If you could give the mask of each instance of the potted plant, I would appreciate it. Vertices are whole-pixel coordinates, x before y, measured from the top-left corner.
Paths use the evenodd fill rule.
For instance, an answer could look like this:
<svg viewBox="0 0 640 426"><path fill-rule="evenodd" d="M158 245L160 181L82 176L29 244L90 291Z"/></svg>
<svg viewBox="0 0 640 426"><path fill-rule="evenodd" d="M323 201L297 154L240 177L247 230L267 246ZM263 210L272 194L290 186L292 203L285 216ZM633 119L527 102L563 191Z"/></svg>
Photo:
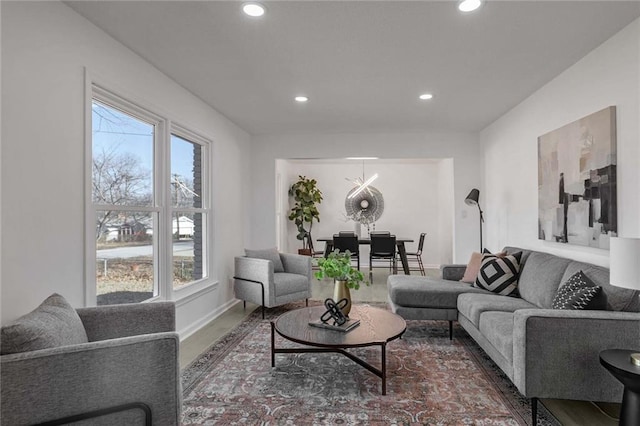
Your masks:
<svg viewBox="0 0 640 426"><path fill-rule="evenodd" d="M298 233L296 239L303 241L303 248L298 252L301 254L311 255L311 231L314 220L320 221L317 205L321 203L322 199L322 192L318 189L316 180L306 178L306 176L298 176L299 180L292 185L288 192L289 196L293 197L295 204L291 209L288 218L289 220L293 221L297 228Z"/></svg>
<svg viewBox="0 0 640 426"><path fill-rule="evenodd" d="M325 258L321 258L317 260L318 271L314 274L318 281L326 277L334 279L334 301L337 302L344 298L347 298L347 305L341 309L344 315L347 317L351 309L351 302L350 289L356 290L360 288L360 284L370 285L369 281L365 281L363 273L351 266L351 254L348 250L343 253L336 249Z"/></svg>

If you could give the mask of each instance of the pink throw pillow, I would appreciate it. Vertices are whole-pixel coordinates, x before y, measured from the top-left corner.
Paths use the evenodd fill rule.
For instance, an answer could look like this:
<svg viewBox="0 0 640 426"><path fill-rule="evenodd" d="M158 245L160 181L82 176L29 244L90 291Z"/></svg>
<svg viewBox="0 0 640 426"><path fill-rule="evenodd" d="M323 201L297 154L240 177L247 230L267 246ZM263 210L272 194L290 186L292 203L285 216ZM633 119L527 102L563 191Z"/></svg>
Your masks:
<svg viewBox="0 0 640 426"><path fill-rule="evenodd" d="M459 281L473 284L476 280L481 266L484 255L488 254L491 255L491 253L485 248L484 253L474 252L472 254L469 262L465 270L464 277ZM499 257L503 257L507 255L507 253L503 251L495 254L495 256Z"/></svg>
<svg viewBox="0 0 640 426"><path fill-rule="evenodd" d="M464 276L460 281L468 283L474 283L476 279L479 272L482 260L483 254L478 252L473 252L465 270Z"/></svg>

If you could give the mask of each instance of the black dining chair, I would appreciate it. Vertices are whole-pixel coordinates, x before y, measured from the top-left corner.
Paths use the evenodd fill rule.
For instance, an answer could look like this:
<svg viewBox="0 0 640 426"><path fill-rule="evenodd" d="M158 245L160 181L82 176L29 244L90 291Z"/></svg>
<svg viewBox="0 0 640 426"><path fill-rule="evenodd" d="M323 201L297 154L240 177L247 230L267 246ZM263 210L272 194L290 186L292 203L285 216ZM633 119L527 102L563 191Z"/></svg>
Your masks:
<svg viewBox="0 0 640 426"><path fill-rule="evenodd" d="M422 254L426 233L421 233L419 239L417 250L416 252L406 252L407 259L408 263L409 271L420 271L421 275L426 275L422 258ZM397 259L400 260L399 254Z"/></svg>
<svg viewBox="0 0 640 426"><path fill-rule="evenodd" d="M358 238L355 234L349 235L339 235L333 235L333 250L339 250L340 252L344 252L348 250L351 254L351 258L356 260L357 268L359 271L360 267L359 244Z"/></svg>
<svg viewBox="0 0 640 426"><path fill-rule="evenodd" d="M372 272L374 267L389 267L390 273L397 274L396 243L396 235L382 235L373 233L375 234L370 234L371 245L370 245L369 268L370 281L373 283L373 276ZM380 265L380 261L384 261L384 265Z"/></svg>

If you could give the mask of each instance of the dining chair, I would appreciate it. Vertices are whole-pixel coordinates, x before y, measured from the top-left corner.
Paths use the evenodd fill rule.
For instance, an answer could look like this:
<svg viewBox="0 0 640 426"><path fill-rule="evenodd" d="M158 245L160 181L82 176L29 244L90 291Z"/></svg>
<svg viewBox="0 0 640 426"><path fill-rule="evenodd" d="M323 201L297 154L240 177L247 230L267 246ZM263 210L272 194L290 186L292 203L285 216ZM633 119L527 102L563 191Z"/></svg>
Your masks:
<svg viewBox="0 0 640 426"><path fill-rule="evenodd" d="M356 259L357 269L360 270L360 266L359 245L358 237L354 234L350 235L342 235L338 234L333 236L333 249L341 252L350 251L352 260Z"/></svg>
<svg viewBox="0 0 640 426"><path fill-rule="evenodd" d="M338 235L341 236L355 236L355 232L353 231L339 231Z"/></svg>
<svg viewBox="0 0 640 426"><path fill-rule="evenodd" d="M416 252L406 252L407 259L409 268L409 271L420 271L421 275L426 275L422 258L422 254L426 233L421 233L419 239L417 250ZM398 258L399 261L399 255Z"/></svg>
<svg viewBox="0 0 640 426"><path fill-rule="evenodd" d="M321 258L325 257L325 251L323 250L315 250L312 238L309 238L308 242L310 250L311 250L311 255L312 259L313 259ZM313 262L313 260L312 260L312 269L317 269L317 267L316 262Z"/></svg>
<svg viewBox="0 0 640 426"><path fill-rule="evenodd" d="M370 234L371 246L369 260L369 274L371 283L373 283L373 276L372 272L374 267L389 267L390 273L397 274L396 242L396 235L382 235L373 233L375 234ZM385 261L384 265L375 265L381 261Z"/></svg>

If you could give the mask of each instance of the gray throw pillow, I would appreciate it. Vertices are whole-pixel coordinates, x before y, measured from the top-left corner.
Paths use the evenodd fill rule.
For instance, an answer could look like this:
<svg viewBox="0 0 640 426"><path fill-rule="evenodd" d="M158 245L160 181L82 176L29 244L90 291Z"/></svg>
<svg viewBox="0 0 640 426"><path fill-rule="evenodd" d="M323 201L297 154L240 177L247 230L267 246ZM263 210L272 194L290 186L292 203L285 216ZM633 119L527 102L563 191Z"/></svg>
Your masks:
<svg viewBox="0 0 640 426"><path fill-rule="evenodd" d="M75 309L60 295L55 293L50 296L36 309L1 328L0 353L1 355L51 348L88 342L87 335L83 324Z"/></svg>
<svg viewBox="0 0 640 426"><path fill-rule="evenodd" d="M284 272L284 267L280 257L279 253L275 247L271 249L261 249L259 250L245 249L245 253L246 257L263 259L272 261L274 268L274 273Z"/></svg>

